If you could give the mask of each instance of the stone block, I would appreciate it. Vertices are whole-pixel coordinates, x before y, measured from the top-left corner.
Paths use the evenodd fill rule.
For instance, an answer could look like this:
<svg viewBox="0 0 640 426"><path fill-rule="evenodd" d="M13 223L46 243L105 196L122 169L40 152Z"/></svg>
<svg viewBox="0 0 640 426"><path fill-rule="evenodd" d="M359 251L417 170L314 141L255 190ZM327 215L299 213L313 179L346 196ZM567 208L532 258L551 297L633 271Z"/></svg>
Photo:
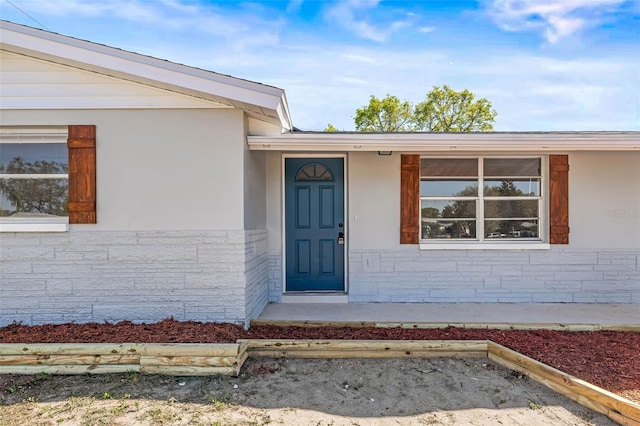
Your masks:
<svg viewBox="0 0 640 426"><path fill-rule="evenodd" d="M3 263L8 262L44 261L54 260L55 256L55 251L53 247L37 246L9 246L5 245L3 240L3 244L0 245L0 259Z"/></svg>
<svg viewBox="0 0 640 426"><path fill-rule="evenodd" d="M534 265L538 264L549 265L596 265L598 258L597 252L575 251L562 252L553 251L549 252L530 252L530 264Z"/></svg>
<svg viewBox="0 0 640 426"><path fill-rule="evenodd" d="M184 320L184 304L179 302L173 303L146 303L142 305L137 303L134 304L121 302L119 303L115 302L113 303L102 303L93 305L93 320L100 322L104 321L117 322L125 319L135 322L156 322L171 317L177 320Z"/></svg>
<svg viewBox="0 0 640 426"><path fill-rule="evenodd" d="M132 231L74 231L69 233L69 241L72 246L92 245L97 246L111 246L116 245L120 246L125 245L134 245L138 244L136 233Z"/></svg>
<svg viewBox="0 0 640 426"><path fill-rule="evenodd" d="M554 274L554 280L573 281L585 281L596 280L601 281L605 278L603 272L599 271L581 271L555 271Z"/></svg>
<svg viewBox="0 0 640 426"><path fill-rule="evenodd" d="M153 246L111 246L108 250L109 262L134 263L172 263L193 262L197 262L197 251L195 247L185 246Z"/></svg>

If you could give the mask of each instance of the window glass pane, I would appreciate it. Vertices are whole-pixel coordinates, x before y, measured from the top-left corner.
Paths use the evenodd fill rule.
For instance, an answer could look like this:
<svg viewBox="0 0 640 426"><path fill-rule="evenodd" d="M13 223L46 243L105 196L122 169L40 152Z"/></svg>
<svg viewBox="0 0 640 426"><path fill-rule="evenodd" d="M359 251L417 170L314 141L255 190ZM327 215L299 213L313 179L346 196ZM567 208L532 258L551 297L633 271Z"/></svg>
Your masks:
<svg viewBox="0 0 640 426"><path fill-rule="evenodd" d="M321 164L317 163L310 163L299 170L296 176L295 181L333 181L333 176L331 171Z"/></svg>
<svg viewBox="0 0 640 426"><path fill-rule="evenodd" d="M514 238L539 238L539 220L485 220L485 239Z"/></svg>
<svg viewBox="0 0 640 426"><path fill-rule="evenodd" d="M532 196L537 197L541 196L541 182L540 178L529 178L525 179L497 180L484 180L484 196Z"/></svg>
<svg viewBox="0 0 640 426"><path fill-rule="evenodd" d="M6 143L0 145L0 174L68 174L68 157L66 144L62 143Z"/></svg>
<svg viewBox="0 0 640 426"><path fill-rule="evenodd" d="M538 158L495 158L493 159L484 159L484 176L541 176L541 160Z"/></svg>
<svg viewBox="0 0 640 426"><path fill-rule="evenodd" d="M68 200L68 179L0 179L0 216L44 218L54 216L68 216L67 204Z"/></svg>
<svg viewBox="0 0 640 426"><path fill-rule="evenodd" d="M474 200L469 201L455 200L423 200L421 203L421 213L423 219L430 218L476 218L476 201Z"/></svg>
<svg viewBox="0 0 640 426"><path fill-rule="evenodd" d="M460 220L423 220L421 232L422 232L422 239L459 239L476 238L476 221Z"/></svg>
<svg viewBox="0 0 640 426"><path fill-rule="evenodd" d="M420 186L420 196L465 196L478 197L478 182L473 180L442 180L422 179Z"/></svg>
<svg viewBox="0 0 640 426"><path fill-rule="evenodd" d="M451 159L429 158L423 158L421 161L421 175L428 177L448 176L467 177L478 177L478 159Z"/></svg>
<svg viewBox="0 0 640 426"><path fill-rule="evenodd" d="M485 218L538 218L538 200L486 200L484 204L485 206Z"/></svg>

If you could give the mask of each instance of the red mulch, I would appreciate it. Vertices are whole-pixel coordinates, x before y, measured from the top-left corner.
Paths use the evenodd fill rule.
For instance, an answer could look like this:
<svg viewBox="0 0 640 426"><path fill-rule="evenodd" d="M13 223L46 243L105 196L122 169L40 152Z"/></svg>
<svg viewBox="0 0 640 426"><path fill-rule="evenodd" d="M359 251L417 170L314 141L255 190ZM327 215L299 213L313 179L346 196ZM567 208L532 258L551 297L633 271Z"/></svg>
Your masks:
<svg viewBox="0 0 640 426"><path fill-rule="evenodd" d="M180 322L169 319L156 323L146 324L134 324L128 321L116 323L98 323L27 326L15 324L0 328L0 343L213 343L232 343L239 339L310 339L421 340L491 340L558 369L633 400L640 401L640 332L616 331L572 332L544 330L531 331L448 328L440 329L364 328L313 327L293 327L259 326L244 330L241 326L225 323Z"/></svg>

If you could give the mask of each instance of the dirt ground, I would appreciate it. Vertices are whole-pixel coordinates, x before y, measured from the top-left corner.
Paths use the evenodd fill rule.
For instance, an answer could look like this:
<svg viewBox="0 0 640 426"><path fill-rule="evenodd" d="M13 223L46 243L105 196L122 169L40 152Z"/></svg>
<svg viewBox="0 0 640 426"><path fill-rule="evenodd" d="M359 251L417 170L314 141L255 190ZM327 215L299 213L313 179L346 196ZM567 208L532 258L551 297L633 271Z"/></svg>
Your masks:
<svg viewBox="0 0 640 426"><path fill-rule="evenodd" d="M136 373L74 376L0 376L0 425L251 425L279 424L292 425L528 425L613 425L608 418L573 402L523 375L504 368L486 359L465 360L438 358L434 359L346 360L295 360L251 359L246 362L240 377L177 377L142 375Z"/></svg>

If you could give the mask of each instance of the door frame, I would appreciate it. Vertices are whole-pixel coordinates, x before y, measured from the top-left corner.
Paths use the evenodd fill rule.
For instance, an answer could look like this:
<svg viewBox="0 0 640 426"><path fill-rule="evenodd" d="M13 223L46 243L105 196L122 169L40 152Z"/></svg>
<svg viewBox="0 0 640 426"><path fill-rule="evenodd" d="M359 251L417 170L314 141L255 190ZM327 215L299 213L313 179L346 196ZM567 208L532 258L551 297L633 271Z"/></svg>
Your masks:
<svg viewBox="0 0 640 426"><path fill-rule="evenodd" d="M283 153L281 157L281 234L282 266L281 270L282 280L282 289L283 295L290 294L329 295L338 294L336 295L348 294L348 270L349 236L348 203L348 158L347 153L324 153L313 152L309 153ZM344 291L303 291L287 292L286 283L287 283L286 268L286 209L285 204L286 200L285 175L285 160L288 158L307 158L311 159L318 158L343 158L344 214L344 226L346 238L344 248Z"/></svg>

